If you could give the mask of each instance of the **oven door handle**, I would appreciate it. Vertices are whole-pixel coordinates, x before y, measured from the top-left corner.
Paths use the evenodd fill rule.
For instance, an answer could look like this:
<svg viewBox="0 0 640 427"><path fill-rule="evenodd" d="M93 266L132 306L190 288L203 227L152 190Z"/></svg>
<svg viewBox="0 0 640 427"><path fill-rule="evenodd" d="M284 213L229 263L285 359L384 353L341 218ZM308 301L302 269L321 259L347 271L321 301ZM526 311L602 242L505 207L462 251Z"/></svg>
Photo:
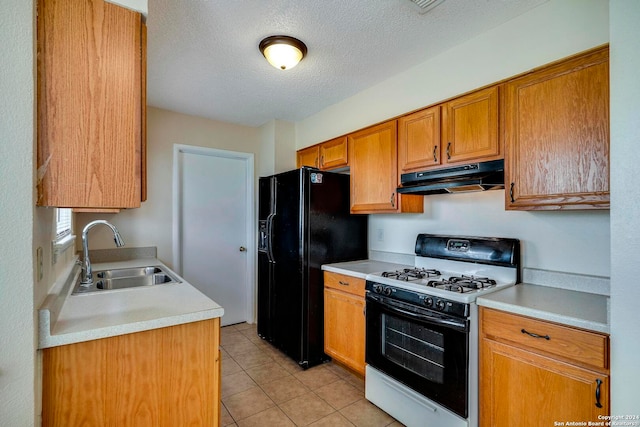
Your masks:
<svg viewBox="0 0 640 427"><path fill-rule="evenodd" d="M423 322L448 327L463 332L469 332L468 323L466 320L460 320L442 316L435 313L433 314L424 314L416 313L406 310L394 301L390 299L367 296L367 301L375 303L387 308L389 310L415 319Z"/></svg>

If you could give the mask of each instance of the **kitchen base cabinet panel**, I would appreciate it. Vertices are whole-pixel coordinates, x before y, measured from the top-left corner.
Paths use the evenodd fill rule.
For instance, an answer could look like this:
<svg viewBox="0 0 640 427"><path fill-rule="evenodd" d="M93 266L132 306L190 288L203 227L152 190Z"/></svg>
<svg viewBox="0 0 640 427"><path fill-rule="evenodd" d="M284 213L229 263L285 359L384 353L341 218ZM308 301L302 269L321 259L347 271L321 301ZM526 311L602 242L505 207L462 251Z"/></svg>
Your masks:
<svg viewBox="0 0 640 427"><path fill-rule="evenodd" d="M325 353L363 376L365 365L364 358L365 354L364 347L364 330L365 326L364 317L364 303L363 298L358 297L330 289L325 289L325 349Z"/></svg>
<svg viewBox="0 0 640 427"><path fill-rule="evenodd" d="M480 398L481 425L485 427L519 426L524 427L553 426L555 422L580 421L599 421L598 415L609 415L609 379L607 375L561 362L504 344L484 339L482 343L482 364ZM597 394L602 408L597 407Z"/></svg>
<svg viewBox="0 0 640 427"><path fill-rule="evenodd" d="M365 370L365 283L363 279L331 272L324 272L324 352L338 362L364 376Z"/></svg>
<svg viewBox="0 0 640 427"><path fill-rule="evenodd" d="M220 325L219 318L164 328L45 349L43 351L43 398L42 426L177 426L181 425L218 426L220 417L220 360L219 347Z"/></svg>
<svg viewBox="0 0 640 427"><path fill-rule="evenodd" d="M556 422L597 422L600 416L609 415L609 339L607 335L566 326L538 319L497 310L480 307L480 357L479 402L481 427L532 426L554 426Z"/></svg>

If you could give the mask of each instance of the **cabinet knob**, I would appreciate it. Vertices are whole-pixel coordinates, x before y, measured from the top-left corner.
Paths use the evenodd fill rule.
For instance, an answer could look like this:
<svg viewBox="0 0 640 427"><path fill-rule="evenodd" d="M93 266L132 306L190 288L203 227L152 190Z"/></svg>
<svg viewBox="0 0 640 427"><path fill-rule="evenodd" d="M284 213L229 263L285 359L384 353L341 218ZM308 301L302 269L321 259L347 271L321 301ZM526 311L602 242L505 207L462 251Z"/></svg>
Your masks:
<svg viewBox="0 0 640 427"><path fill-rule="evenodd" d="M246 248L244 246L240 246L239 251L242 252L246 252Z"/></svg>

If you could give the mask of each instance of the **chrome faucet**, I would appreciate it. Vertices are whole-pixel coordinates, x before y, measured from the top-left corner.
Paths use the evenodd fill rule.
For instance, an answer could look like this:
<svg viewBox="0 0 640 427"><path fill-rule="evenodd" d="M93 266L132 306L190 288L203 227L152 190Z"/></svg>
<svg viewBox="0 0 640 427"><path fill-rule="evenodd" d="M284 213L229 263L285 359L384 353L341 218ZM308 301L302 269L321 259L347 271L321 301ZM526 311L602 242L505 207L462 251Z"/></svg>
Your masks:
<svg viewBox="0 0 640 427"><path fill-rule="evenodd" d="M115 226L104 220L95 220L85 226L82 232L83 260L83 267L81 284L85 285L89 285L93 283L91 262L89 258L88 241L88 231L96 225L103 224L109 227L112 231L114 235L114 240L117 247L121 247L124 246L124 242Z"/></svg>

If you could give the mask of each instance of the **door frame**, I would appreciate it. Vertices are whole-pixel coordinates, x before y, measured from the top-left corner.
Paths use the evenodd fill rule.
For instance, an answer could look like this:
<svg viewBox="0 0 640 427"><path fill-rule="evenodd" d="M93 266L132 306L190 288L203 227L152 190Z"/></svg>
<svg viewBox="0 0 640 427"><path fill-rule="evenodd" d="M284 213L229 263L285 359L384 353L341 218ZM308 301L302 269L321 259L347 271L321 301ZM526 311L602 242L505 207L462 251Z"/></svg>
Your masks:
<svg viewBox="0 0 640 427"><path fill-rule="evenodd" d="M182 266L182 248L180 243L182 238L182 217L180 207L182 201L181 180L183 171L182 164L179 160L179 154L187 154L234 159L244 161L246 165L246 177L247 187L246 204L247 210L246 214L247 222L245 229L247 237L246 247L247 253L247 264L248 272L244 286L246 291L246 314L248 323L255 323L256 311L255 307L256 295L256 267L257 257L255 229L255 203L254 154L181 144L173 144L173 151L172 216L172 239L173 265L175 270L179 275L183 275Z"/></svg>

